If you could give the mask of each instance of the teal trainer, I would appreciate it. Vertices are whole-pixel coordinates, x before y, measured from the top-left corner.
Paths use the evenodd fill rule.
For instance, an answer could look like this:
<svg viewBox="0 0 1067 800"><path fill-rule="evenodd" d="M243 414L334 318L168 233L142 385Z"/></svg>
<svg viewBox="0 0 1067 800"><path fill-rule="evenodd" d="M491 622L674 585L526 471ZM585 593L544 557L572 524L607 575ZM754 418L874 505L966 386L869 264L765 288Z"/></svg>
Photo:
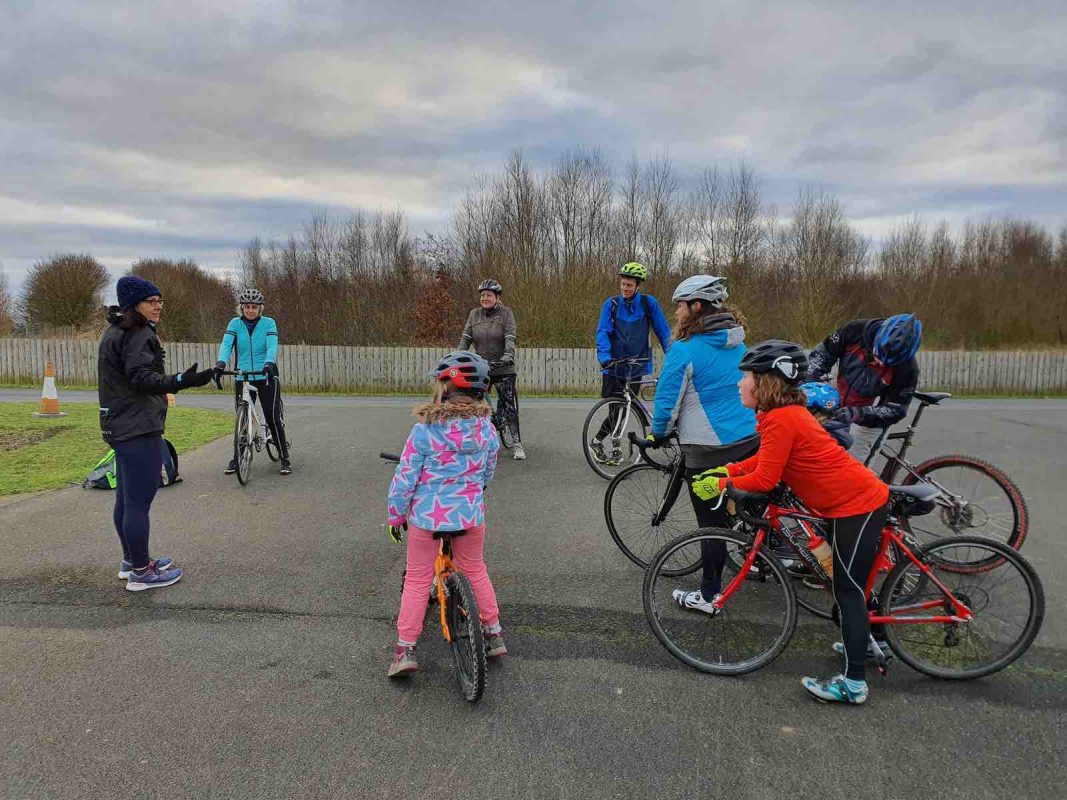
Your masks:
<svg viewBox="0 0 1067 800"><path fill-rule="evenodd" d="M821 702L835 702L858 705L865 703L868 697L868 688L866 682L846 679L843 675L838 675L822 681L809 677L804 677L801 682L805 689Z"/></svg>

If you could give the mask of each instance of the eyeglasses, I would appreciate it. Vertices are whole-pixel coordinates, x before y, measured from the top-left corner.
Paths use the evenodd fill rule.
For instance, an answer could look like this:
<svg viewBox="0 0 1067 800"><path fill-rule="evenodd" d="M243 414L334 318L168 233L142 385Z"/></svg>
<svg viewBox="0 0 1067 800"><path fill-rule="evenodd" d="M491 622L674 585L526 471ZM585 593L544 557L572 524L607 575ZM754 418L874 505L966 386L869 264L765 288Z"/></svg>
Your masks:
<svg viewBox="0 0 1067 800"><path fill-rule="evenodd" d="M143 301L154 307L162 307L164 303L162 299L157 298L155 299L150 299Z"/></svg>

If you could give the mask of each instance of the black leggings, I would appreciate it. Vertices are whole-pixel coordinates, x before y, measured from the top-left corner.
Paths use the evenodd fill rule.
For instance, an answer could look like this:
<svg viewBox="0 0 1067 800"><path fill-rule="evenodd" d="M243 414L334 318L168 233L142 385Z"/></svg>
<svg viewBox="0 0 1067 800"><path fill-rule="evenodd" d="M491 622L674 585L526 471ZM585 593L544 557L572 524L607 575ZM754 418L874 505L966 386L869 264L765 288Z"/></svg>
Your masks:
<svg viewBox="0 0 1067 800"><path fill-rule="evenodd" d="M285 434L283 414L278 414L282 401L279 381L273 380L253 380L250 385L255 389L253 396L258 395L259 402L269 429L283 459L289 459L288 444ZM235 405L242 400L242 382L235 380Z"/></svg>
<svg viewBox="0 0 1067 800"><path fill-rule="evenodd" d="M114 443L118 481L113 516L113 521L123 549L123 559L139 569L149 563L150 508L159 486L162 466L162 434L149 434Z"/></svg>
<svg viewBox="0 0 1067 800"><path fill-rule="evenodd" d="M516 382L517 378L515 374L490 377L490 388L495 386L497 391L497 411L505 413L516 441L520 441L518 396Z"/></svg>
<svg viewBox="0 0 1067 800"><path fill-rule="evenodd" d="M865 680L865 664L870 628L865 591L867 581L876 557L888 511L888 503L866 514L830 520L828 534L833 548L834 564L832 589L835 602L840 612L842 638L845 651L845 677L856 680Z"/></svg>
<svg viewBox="0 0 1067 800"><path fill-rule="evenodd" d="M721 593L722 574L726 558L726 545L722 540L713 541L705 540L701 542L702 565L703 571L701 585L701 594L706 601L710 602L716 594ZM724 501L718 509L712 508L718 500L708 502L700 499L693 492L691 482L693 476L705 469L687 470L685 480L691 502L695 512L698 524L702 528L714 527L719 528L730 528L731 520Z"/></svg>

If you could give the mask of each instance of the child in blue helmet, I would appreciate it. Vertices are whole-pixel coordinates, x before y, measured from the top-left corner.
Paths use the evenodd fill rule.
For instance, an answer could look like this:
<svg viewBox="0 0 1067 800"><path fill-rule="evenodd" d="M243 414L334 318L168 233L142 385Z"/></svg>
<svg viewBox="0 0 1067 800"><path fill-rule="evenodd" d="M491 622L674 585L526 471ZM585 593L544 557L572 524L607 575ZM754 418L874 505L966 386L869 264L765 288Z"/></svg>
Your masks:
<svg viewBox="0 0 1067 800"><path fill-rule="evenodd" d="M799 387L807 397L807 408L823 427L844 449L849 450L853 443L853 438L850 432L851 420L842 414L836 413L840 407L840 399L837 391L831 384L820 382L806 382Z"/></svg>

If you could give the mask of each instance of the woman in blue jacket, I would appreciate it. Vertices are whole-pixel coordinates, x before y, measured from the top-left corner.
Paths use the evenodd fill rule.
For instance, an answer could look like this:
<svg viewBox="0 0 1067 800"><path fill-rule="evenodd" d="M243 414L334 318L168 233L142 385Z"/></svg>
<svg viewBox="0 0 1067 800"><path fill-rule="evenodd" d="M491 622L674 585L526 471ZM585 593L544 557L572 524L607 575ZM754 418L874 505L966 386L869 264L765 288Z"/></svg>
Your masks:
<svg viewBox="0 0 1067 800"><path fill-rule="evenodd" d="M264 295L256 289L244 289L239 297L241 315L230 321L219 348L217 369L224 369L232 351L236 351L236 365L239 370L262 373L264 378L251 380L251 385L256 389L267 424L280 453L280 474L287 475L292 472L281 407L282 401L276 363L279 343L278 330L274 319L262 315ZM236 401L241 401L242 386L239 378L235 381ZM238 466L232 458L224 473L233 474Z"/></svg>
<svg viewBox="0 0 1067 800"><path fill-rule="evenodd" d="M742 376L738 366L744 354L745 321L740 312L725 305L728 295L724 278L707 275L697 275L682 281L671 298L676 305L677 325L670 349L666 353L655 396L651 437L660 441L675 431L686 460L688 478L752 455L758 448L755 413L742 405L738 385ZM711 614L717 613L711 603L721 588L721 576L726 556L725 545L719 542L703 544L703 578L700 591L674 590L675 599L682 607ZM700 527L729 527L730 520L725 508L713 509L711 504L698 498L687 479L692 504Z"/></svg>

